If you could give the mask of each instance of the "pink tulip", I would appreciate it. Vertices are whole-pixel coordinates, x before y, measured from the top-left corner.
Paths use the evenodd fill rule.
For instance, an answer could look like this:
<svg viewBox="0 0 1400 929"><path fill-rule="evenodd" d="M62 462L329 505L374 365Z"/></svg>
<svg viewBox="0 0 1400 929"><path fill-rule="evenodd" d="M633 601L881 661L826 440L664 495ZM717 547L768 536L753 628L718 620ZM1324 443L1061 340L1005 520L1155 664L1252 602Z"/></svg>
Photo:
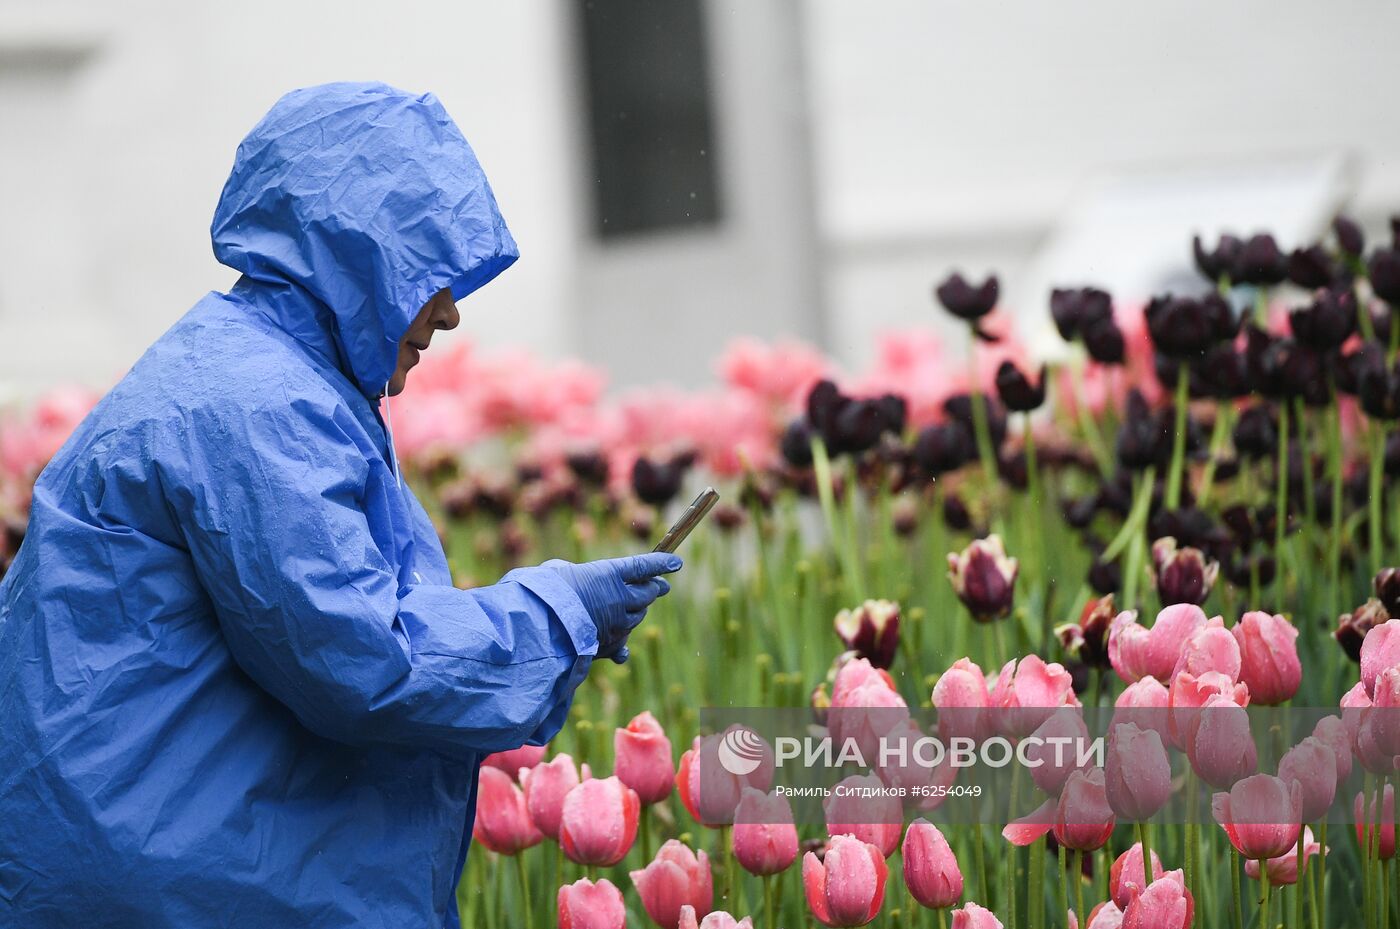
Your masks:
<svg viewBox="0 0 1400 929"><path fill-rule="evenodd" d="M1382 755L1393 758L1400 754L1400 667L1384 668L1376 677L1373 687L1373 705L1375 709L1370 715L1370 733L1377 751Z"/></svg>
<svg viewBox="0 0 1400 929"><path fill-rule="evenodd" d="M549 761L519 772L527 809L534 824L547 838L559 841L560 824L566 795L581 782L580 774L569 754L559 754ZM585 764L583 780L589 776Z"/></svg>
<svg viewBox="0 0 1400 929"><path fill-rule="evenodd" d="M1109 889L1111 900L1119 908L1126 907L1134 895L1144 890L1151 882L1147 877L1141 842L1137 842L1115 860L1110 870ZM1155 851L1151 854L1152 864L1152 882L1165 875L1160 860Z"/></svg>
<svg viewBox="0 0 1400 929"><path fill-rule="evenodd" d="M557 896L558 920L560 929L625 929L626 923L625 906L621 892L607 879L599 880L596 884L586 879L579 879L576 883L560 886Z"/></svg>
<svg viewBox="0 0 1400 929"><path fill-rule="evenodd" d="M1387 784L1384 789L1380 811L1377 810L1376 793L1372 792L1369 799L1368 809L1363 809L1363 794L1358 792L1352 805L1358 844L1363 851L1369 849L1372 836L1376 836L1379 857L1383 860L1394 859L1396 852L1396 823L1394 789L1393 785Z"/></svg>
<svg viewBox="0 0 1400 929"><path fill-rule="evenodd" d="M815 917L827 927L854 927L869 924L879 912L883 902L888 870L884 855L876 847L848 835L835 835L828 840L824 857L820 860L810 851L803 858L803 881L807 902Z"/></svg>
<svg viewBox="0 0 1400 929"><path fill-rule="evenodd" d="M614 737L615 762L614 773L621 782L635 791L643 805L652 805L669 797L675 782L675 772L672 766L672 746L661 726L649 711L644 711L632 719L626 727L615 730Z"/></svg>
<svg viewBox="0 0 1400 929"><path fill-rule="evenodd" d="M1169 695L1168 726L1172 744L1183 751L1195 741L1195 730L1204 718L1203 708L1213 697L1221 696L1240 706L1247 706L1249 702L1249 693L1246 685L1234 682L1226 676L1217 672L1207 672L1199 677L1183 672L1172 679Z"/></svg>
<svg viewBox="0 0 1400 929"><path fill-rule="evenodd" d="M982 669L965 656L955 662L936 682L932 695L932 703L938 710L938 724L940 737L947 743L955 738L969 738L979 742L989 734L991 697L989 688Z"/></svg>
<svg viewBox="0 0 1400 929"><path fill-rule="evenodd" d="M713 906L713 879L707 855L704 851L696 852L677 840L672 839L664 843L654 859L644 869L629 872L647 915L662 929L675 929L679 924L683 907L690 906L698 915L708 914Z"/></svg>
<svg viewBox="0 0 1400 929"><path fill-rule="evenodd" d="M523 793L506 773L495 767L482 767L479 774L476 818L473 827L473 839L488 849L501 854L513 855L542 841L543 836L533 823L527 809Z"/></svg>
<svg viewBox="0 0 1400 929"><path fill-rule="evenodd" d="M1349 778L1352 768L1352 754L1350 741L1343 720L1336 716L1325 716L1316 723L1312 735L1324 743L1333 754L1336 773L1336 783L1341 784Z"/></svg>
<svg viewBox="0 0 1400 929"><path fill-rule="evenodd" d="M695 908L687 904L681 907L678 929L753 929L752 920L749 916L737 921L730 913L720 911L712 911L697 923Z"/></svg>
<svg viewBox="0 0 1400 929"><path fill-rule="evenodd" d="M1274 886L1296 884L1298 879L1298 864L1297 843L1294 847L1278 857L1267 860L1266 865L1269 883ZM1308 867L1306 860L1323 852L1321 845L1313 840L1313 834L1311 828L1304 828L1304 868ZM1256 880L1260 879L1260 866L1258 861L1248 860L1245 865L1245 871L1248 876Z"/></svg>
<svg viewBox="0 0 1400 929"><path fill-rule="evenodd" d="M883 687L892 691L896 689L893 680L887 671L876 667L867 659L859 657L851 657L839 663L832 687L832 705L849 706L858 706L863 705L861 700L856 696L857 692L873 687Z"/></svg>
<svg viewBox="0 0 1400 929"><path fill-rule="evenodd" d="M875 775L853 775L841 780L823 802L829 836L848 835L870 844L887 857L898 847L902 830L903 818L902 804L897 796L882 794L883 782ZM869 795L861 794L868 789L876 792Z"/></svg>
<svg viewBox="0 0 1400 929"><path fill-rule="evenodd" d="M1174 744L1170 736L1169 713L1170 694L1166 686L1154 677L1148 675L1127 686L1115 701L1115 709L1109 727L1131 722L1143 730L1151 729L1159 734L1165 747Z"/></svg>
<svg viewBox="0 0 1400 929"><path fill-rule="evenodd" d="M512 750L490 754L483 759L483 766L494 767L504 771L514 780L520 770L533 767L541 762L546 752L546 746L530 746L526 745Z"/></svg>
<svg viewBox="0 0 1400 929"><path fill-rule="evenodd" d="M1248 686L1252 702L1265 705L1278 705L1293 697L1301 683L1302 671L1296 648L1297 629L1282 616L1258 611L1246 612L1231 631L1239 646L1241 661L1239 679Z"/></svg>
<svg viewBox="0 0 1400 929"><path fill-rule="evenodd" d="M1088 772L1078 771L1071 774L1059 799L1053 829L1056 840L1070 850L1093 851L1103 846L1111 836L1115 825L1115 819L1106 794L1104 772L1099 768Z"/></svg>
<svg viewBox="0 0 1400 929"><path fill-rule="evenodd" d="M868 765L874 765L880 757L880 743L891 731L909 720L910 715L906 702L899 693L884 684L878 676L869 676L864 683L853 686L845 682L856 673L860 673L866 659L857 659L845 665L838 674L833 690L832 702L827 714L827 725L831 739L838 751L851 741L857 747Z"/></svg>
<svg viewBox="0 0 1400 929"><path fill-rule="evenodd" d="M753 337L742 337L729 342L716 365L727 386L750 392L780 411L793 411L804 401L812 386L827 373L831 363L819 351L800 342L786 341L767 343Z"/></svg>
<svg viewBox="0 0 1400 929"><path fill-rule="evenodd" d="M732 836L733 851L737 861L749 873L766 876L782 872L792 864L798 853L799 841L790 805L786 797L776 793L768 794L747 787L736 810Z"/></svg>
<svg viewBox="0 0 1400 929"><path fill-rule="evenodd" d="M1033 740L1026 746L1024 752L1032 780L1039 789L1052 796L1059 796L1071 773L1087 766L1087 761L1080 763L1081 754L1090 744L1088 731L1080 709L1067 707L1058 710L1034 731Z"/></svg>
<svg viewBox="0 0 1400 929"><path fill-rule="evenodd" d="M1184 747L1192 768L1201 779L1212 786L1225 789L1257 769L1257 757L1247 711L1227 697L1215 694L1198 712L1199 718L1192 740Z"/></svg>
<svg viewBox="0 0 1400 929"><path fill-rule="evenodd" d="M1014 738L1023 738L1042 724L1061 706L1079 707L1080 703L1074 692L1071 674L1059 663L1046 663L1036 655L1030 654L1016 662L1009 662L1002 668L992 694L992 703L1002 711L997 719L1004 734Z"/></svg>
<svg viewBox="0 0 1400 929"><path fill-rule="evenodd" d="M1395 754L1382 744L1383 730L1378 730L1379 721L1363 682L1359 682L1341 698L1342 721L1348 735L1351 750L1367 771L1383 775L1391 773L1395 768Z"/></svg>
<svg viewBox="0 0 1400 929"><path fill-rule="evenodd" d="M637 794L614 777L584 780L566 795L561 815L560 844L565 855L574 862L586 865L611 866L620 861L631 848L636 837L640 807Z"/></svg>
<svg viewBox="0 0 1400 929"><path fill-rule="evenodd" d="M1098 904L1091 912L1085 929L1122 929L1124 915L1122 911L1112 900ZM1071 929L1076 929L1077 925L1072 910L1069 914Z"/></svg>
<svg viewBox="0 0 1400 929"><path fill-rule="evenodd" d="M1165 806L1171 794L1171 764L1158 732L1151 730L1144 731L1134 724L1113 726L1106 747L1105 781L1108 803L1117 815L1129 820L1140 822L1149 819Z"/></svg>
<svg viewBox="0 0 1400 929"><path fill-rule="evenodd" d="M1123 912L1122 929L1190 929L1194 915L1194 900L1186 887L1182 870L1173 870L1154 881L1144 890L1135 894Z"/></svg>
<svg viewBox="0 0 1400 929"><path fill-rule="evenodd" d="M953 911L952 929L1004 929L1003 925L991 911L975 903L967 903L963 907Z"/></svg>
<svg viewBox="0 0 1400 929"><path fill-rule="evenodd" d="M1149 675L1161 681L1171 681L1178 657L1187 638L1207 621L1205 615L1198 605L1176 604L1160 611L1151 629L1138 625L1136 611L1124 611L1114 620L1109 633L1109 660L1116 673L1128 684Z"/></svg>
<svg viewBox="0 0 1400 929"><path fill-rule="evenodd" d="M936 909L951 907L957 902L963 892L963 877L952 849L938 828L924 819L916 819L907 829L902 848L903 874L906 885L913 897L923 906Z"/></svg>
<svg viewBox="0 0 1400 929"><path fill-rule="evenodd" d="M1361 647L1360 660L1361 681L1369 698L1373 695L1375 681L1380 672L1388 668L1400 666L1400 619L1393 619L1372 628L1366 635Z"/></svg>
<svg viewBox="0 0 1400 929"><path fill-rule="evenodd" d="M947 753L941 763L932 767L924 763L918 743L926 737L911 718L890 731L884 738L884 747L889 751L881 760L885 761L875 771L883 783L889 787L904 791L903 804L905 808L926 811L934 810L947 799L947 793L940 793L940 787L945 791L955 783L959 770Z"/></svg>
<svg viewBox="0 0 1400 929"><path fill-rule="evenodd" d="M691 748L682 754L677 774L676 789L689 815L704 826L715 828L730 824L745 788L750 787L765 793L771 785L775 763L771 749L766 743L760 745L761 757L753 771L743 776L732 774L719 760L719 750L723 739L731 730L694 740Z"/></svg>
<svg viewBox="0 0 1400 929"><path fill-rule="evenodd" d="M1297 842L1301 829L1301 787L1269 775L1258 774L1239 781L1232 786L1229 792L1215 793L1212 804L1212 815L1225 831L1233 846L1244 858L1259 860L1277 857L1283 854Z"/></svg>
<svg viewBox="0 0 1400 929"><path fill-rule="evenodd" d="M1234 680L1239 680L1242 660L1241 646L1232 630L1225 629L1222 618L1218 616L1209 619L1204 625L1196 628L1184 641L1181 653L1174 668L1172 677L1179 673L1185 672L1195 676L1211 671L1223 674Z"/></svg>
<svg viewBox="0 0 1400 929"><path fill-rule="evenodd" d="M1335 758L1333 750L1321 740L1310 735L1288 750L1280 760L1278 768L1278 777L1287 783L1298 783L1301 789L1303 822L1316 822L1323 818L1333 803L1337 784Z"/></svg>

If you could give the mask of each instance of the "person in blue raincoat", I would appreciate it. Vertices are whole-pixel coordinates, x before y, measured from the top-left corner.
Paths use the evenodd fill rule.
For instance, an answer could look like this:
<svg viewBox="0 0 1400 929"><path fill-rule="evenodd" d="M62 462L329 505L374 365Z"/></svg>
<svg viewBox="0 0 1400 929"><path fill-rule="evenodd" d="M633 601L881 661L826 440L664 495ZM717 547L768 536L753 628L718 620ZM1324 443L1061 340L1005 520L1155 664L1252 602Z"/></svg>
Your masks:
<svg viewBox="0 0 1400 929"><path fill-rule="evenodd" d="M482 754L547 741L560 727L594 657L626 658L625 639L681 561L667 554L519 569L481 590L455 589L434 527L398 473L384 394L395 394L435 331L457 324L455 303L512 265L518 252L471 148L436 99L375 84L330 84L285 95L241 143L211 226L216 258L242 275L229 293L209 293L153 345L77 429L36 482L27 536L0 588L0 927L61 927L455 927L454 891L471 837L477 775Z"/></svg>

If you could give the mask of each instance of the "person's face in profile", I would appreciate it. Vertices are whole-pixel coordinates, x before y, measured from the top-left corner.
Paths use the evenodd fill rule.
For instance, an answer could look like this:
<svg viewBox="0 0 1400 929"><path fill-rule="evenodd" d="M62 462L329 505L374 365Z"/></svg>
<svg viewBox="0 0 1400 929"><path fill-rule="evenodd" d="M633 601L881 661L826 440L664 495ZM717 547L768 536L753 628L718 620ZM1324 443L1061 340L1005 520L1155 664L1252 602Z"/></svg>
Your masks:
<svg viewBox="0 0 1400 929"><path fill-rule="evenodd" d="M452 297L450 289L443 289L433 296L422 308L408 330L400 340L397 365L386 391L388 396L397 396L404 388L409 370L419 362L422 352L428 349L435 331L456 329L460 321L460 316Z"/></svg>

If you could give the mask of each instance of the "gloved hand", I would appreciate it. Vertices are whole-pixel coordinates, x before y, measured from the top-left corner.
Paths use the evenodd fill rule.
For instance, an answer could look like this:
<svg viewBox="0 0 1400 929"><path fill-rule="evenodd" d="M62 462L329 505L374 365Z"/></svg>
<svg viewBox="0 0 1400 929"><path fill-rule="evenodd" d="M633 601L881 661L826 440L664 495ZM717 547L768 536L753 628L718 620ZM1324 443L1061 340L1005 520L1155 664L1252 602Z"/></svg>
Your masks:
<svg viewBox="0 0 1400 929"><path fill-rule="evenodd" d="M643 619L648 608L655 600L669 592L670 586L659 574L677 572L683 565L681 557L668 553L647 553L578 564L556 559L544 563L543 567L552 568L575 591L596 626L599 640L598 658L610 658L620 664L627 660L626 642L629 634Z"/></svg>

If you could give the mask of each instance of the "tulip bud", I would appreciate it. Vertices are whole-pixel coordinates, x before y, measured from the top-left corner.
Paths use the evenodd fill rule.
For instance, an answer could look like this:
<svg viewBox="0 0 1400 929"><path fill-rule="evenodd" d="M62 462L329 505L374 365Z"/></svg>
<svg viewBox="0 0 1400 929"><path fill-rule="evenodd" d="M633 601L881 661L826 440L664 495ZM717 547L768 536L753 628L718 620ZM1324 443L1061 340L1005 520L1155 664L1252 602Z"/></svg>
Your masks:
<svg viewBox="0 0 1400 929"><path fill-rule="evenodd" d="M1372 289L1377 296L1393 307L1400 306L1400 247L1378 248L1372 255L1368 263L1368 276Z"/></svg>
<svg viewBox="0 0 1400 929"><path fill-rule="evenodd" d="M532 746L526 745L516 749L489 754L483 759L482 766L493 767L503 771L513 779L517 777L519 770L533 767L542 761L547 749L543 746Z"/></svg>
<svg viewBox="0 0 1400 929"><path fill-rule="evenodd" d="M1082 611L1078 623L1058 627L1055 631L1066 653L1090 667L1104 669L1110 666L1107 648L1108 635L1113 619L1117 616L1113 594L1109 593L1099 598L1088 601Z"/></svg>
<svg viewBox="0 0 1400 929"><path fill-rule="evenodd" d="M930 477L937 477L945 473L955 471L976 457L976 450L972 435L962 423L954 421L928 426L919 433L912 452L914 459L924 474Z"/></svg>
<svg viewBox="0 0 1400 929"><path fill-rule="evenodd" d="M1223 695L1213 695L1197 712L1199 721L1184 749L1195 773L1208 784L1221 788L1228 787L1257 769L1257 756L1247 712L1231 698Z"/></svg>
<svg viewBox="0 0 1400 929"><path fill-rule="evenodd" d="M1337 628L1333 632L1334 638L1353 662L1359 662L1364 639L1371 629L1386 622L1391 618L1388 608L1384 606L1381 600L1373 598L1349 613L1343 614L1339 617Z"/></svg>
<svg viewBox="0 0 1400 929"><path fill-rule="evenodd" d="M708 914L713 906L713 880L707 855L704 851L696 852L676 839L665 842L654 859L642 869L628 872L648 915L662 929L671 929L679 924L683 907L689 905L698 914Z"/></svg>
<svg viewBox="0 0 1400 929"><path fill-rule="evenodd" d="M1076 771L1071 774L1060 797L1056 812L1053 830L1056 841L1067 848L1082 851L1093 851L1103 846L1111 836L1115 823L1115 818L1106 795L1104 772L1100 769L1094 769L1088 772Z"/></svg>
<svg viewBox="0 0 1400 929"><path fill-rule="evenodd" d="M640 812L640 803L636 793L614 776L604 779L592 779L583 781L568 793L564 802L560 823L560 842L563 852L571 861L586 865L612 866L622 860L635 842Z"/></svg>
<svg viewBox="0 0 1400 929"><path fill-rule="evenodd" d="M1375 680L1381 671L1387 668L1400 666L1400 620L1391 619L1369 631L1364 639L1360 653L1360 667L1361 681L1369 697L1374 693Z"/></svg>
<svg viewBox="0 0 1400 929"><path fill-rule="evenodd" d="M697 923L695 908L687 904L681 907L678 929L753 929L752 920L749 916L737 921L730 913L720 911L712 911Z"/></svg>
<svg viewBox="0 0 1400 929"><path fill-rule="evenodd" d="M1389 567L1381 570L1373 579L1373 586L1375 597L1380 600L1388 612L1400 612L1400 568Z"/></svg>
<svg viewBox="0 0 1400 929"><path fill-rule="evenodd" d="M560 886L557 896L558 918L560 929L626 929L626 913L622 893L606 878L595 883L587 879L581 879L571 884Z"/></svg>
<svg viewBox="0 0 1400 929"><path fill-rule="evenodd" d="M847 835L834 835L828 841L824 857L819 860L813 852L807 852L803 861L803 884L808 905L817 919L828 927L854 927L869 924L879 912L883 902L888 870L884 855L874 846Z"/></svg>
<svg viewBox="0 0 1400 929"><path fill-rule="evenodd" d="M1112 320L1112 304L1110 295L1105 291L1091 287L1077 289L1053 289L1050 298L1051 315L1062 338L1069 342L1079 338L1085 329L1105 319Z"/></svg>
<svg viewBox="0 0 1400 929"><path fill-rule="evenodd" d="M581 782L580 773L570 755L561 753L549 761L528 769L521 769L520 778L527 808L534 825L548 838L558 842L564 802L569 792ZM583 778L587 777L587 765L585 765Z"/></svg>
<svg viewBox="0 0 1400 929"><path fill-rule="evenodd" d="M1165 806L1171 794L1171 764L1159 733L1150 729L1145 731L1132 724L1121 724L1112 727L1106 748L1105 785L1108 802L1115 814L1129 820L1140 822L1149 819Z"/></svg>
<svg viewBox="0 0 1400 929"><path fill-rule="evenodd" d="M642 805L651 805L669 797L674 785L675 773L672 767L672 747L660 725L649 711L645 711L632 719L626 728L618 728L614 733L615 774L622 783L636 792Z"/></svg>
<svg viewBox="0 0 1400 929"><path fill-rule="evenodd" d="M1321 739L1310 735L1288 750L1279 761L1278 777L1286 783L1297 783L1301 791L1301 814L1303 822L1316 822L1323 818L1332 805L1337 785L1337 771L1335 755L1332 748Z"/></svg>
<svg viewBox="0 0 1400 929"><path fill-rule="evenodd" d="M868 659L873 666L879 668L890 668L899 644L900 609L898 604L887 600L867 600L854 610L844 609L835 617L834 624L837 635L848 650L854 651L859 657Z"/></svg>
<svg viewBox="0 0 1400 929"><path fill-rule="evenodd" d="M1215 794L1212 803L1212 813L1237 851L1247 859L1263 860L1278 857L1294 846L1301 832L1301 788L1296 784L1287 784L1278 777L1259 774L1237 781L1229 791Z"/></svg>
<svg viewBox="0 0 1400 929"><path fill-rule="evenodd" d="M1286 259L1272 236L1265 232L1253 236L1244 243L1235 259L1232 277L1235 282L1260 286L1272 286L1281 283L1286 277Z"/></svg>
<svg viewBox="0 0 1400 929"><path fill-rule="evenodd" d="M495 767L483 767L479 773L477 814L473 826L473 838L486 848L500 854L513 855L542 841L543 836L533 823L527 809L523 793L507 774Z"/></svg>
<svg viewBox="0 0 1400 929"><path fill-rule="evenodd" d="M902 848L903 873L905 882L912 896L922 905L929 908L940 909L953 906L961 896L963 889L963 877L952 849L938 828L924 819L916 819L907 829Z"/></svg>
<svg viewBox="0 0 1400 929"><path fill-rule="evenodd" d="M1164 873L1160 860L1155 851L1151 854L1152 870L1152 878L1148 880L1141 842L1136 842L1115 860L1110 870L1109 889L1112 902L1120 908L1126 908L1134 896L1147 888L1151 882L1161 878Z"/></svg>
<svg viewBox="0 0 1400 929"><path fill-rule="evenodd" d="M790 805L786 798L776 793L766 794L752 788L746 788L736 810L732 836L733 851L736 859L745 870L755 875L770 875L782 872L792 864L798 854L798 837Z"/></svg>
<svg viewBox="0 0 1400 929"><path fill-rule="evenodd" d="M1095 321L1084 326L1081 332L1086 351L1093 360L1101 364L1115 365L1124 363L1126 355L1126 341L1122 330L1114 319L1110 316Z"/></svg>
<svg viewBox="0 0 1400 929"><path fill-rule="evenodd" d="M1236 449L1240 455L1247 459L1258 461L1272 458L1277 453L1278 433L1275 418L1268 404L1261 402L1247 408L1240 414L1233 431L1233 438Z"/></svg>
<svg viewBox="0 0 1400 929"><path fill-rule="evenodd" d="M1369 796L1369 803L1363 805L1363 793L1357 793L1353 805L1353 813L1358 844L1364 855L1369 855L1374 834L1380 860L1390 860L1396 856L1396 821L1393 785L1386 783L1379 811L1377 807L1377 793L1373 790Z"/></svg>
<svg viewBox="0 0 1400 929"><path fill-rule="evenodd" d="M1354 220L1339 214L1333 221L1332 229L1337 241L1338 247L1343 254L1352 258L1357 258L1361 256L1364 250L1365 239L1362 229Z"/></svg>
<svg viewBox="0 0 1400 929"><path fill-rule="evenodd" d="M953 911L952 929L1004 929L1003 925L991 911L975 903L967 903L963 907Z"/></svg>
<svg viewBox="0 0 1400 929"><path fill-rule="evenodd" d="M1296 648L1297 629L1281 615L1271 615L1259 610L1246 613L1231 631L1239 646L1241 661L1239 679L1249 687L1252 702L1265 705L1277 705L1292 698L1301 684L1302 671Z"/></svg>
<svg viewBox="0 0 1400 929"><path fill-rule="evenodd" d="M1207 621L1204 612L1195 604L1173 604L1160 611L1150 629L1138 624L1136 611L1125 611L1114 618L1109 631L1108 650L1110 663L1120 678L1129 684L1149 675L1160 681L1171 681L1177 661L1187 639Z"/></svg>
<svg viewBox="0 0 1400 929"><path fill-rule="evenodd" d="M1208 620L1204 626L1197 627L1185 640L1172 676L1185 672L1198 677L1208 672L1218 672L1235 681L1239 678L1242 664L1241 647L1233 631L1224 629L1222 618L1217 616Z"/></svg>
<svg viewBox="0 0 1400 929"><path fill-rule="evenodd" d="M1208 596L1219 572L1219 563L1207 558L1200 550L1193 547L1178 548L1176 540L1171 537L1164 537L1153 543L1151 552L1154 569L1154 581L1161 601L1165 604L1202 604Z"/></svg>
<svg viewBox="0 0 1400 929"><path fill-rule="evenodd" d="M948 557L949 571L948 576L956 594L971 613L975 621L985 623L1009 615L1013 604L1014 586L1019 570L1018 560L1007 556L1000 537L994 534L984 539L974 541L960 553L950 553Z"/></svg>
<svg viewBox="0 0 1400 929"><path fill-rule="evenodd" d="M884 783L875 775L852 775L842 780L822 802L829 836L847 835L855 837L877 849L887 858L899 845L903 821L902 804L897 796L883 793Z"/></svg>

